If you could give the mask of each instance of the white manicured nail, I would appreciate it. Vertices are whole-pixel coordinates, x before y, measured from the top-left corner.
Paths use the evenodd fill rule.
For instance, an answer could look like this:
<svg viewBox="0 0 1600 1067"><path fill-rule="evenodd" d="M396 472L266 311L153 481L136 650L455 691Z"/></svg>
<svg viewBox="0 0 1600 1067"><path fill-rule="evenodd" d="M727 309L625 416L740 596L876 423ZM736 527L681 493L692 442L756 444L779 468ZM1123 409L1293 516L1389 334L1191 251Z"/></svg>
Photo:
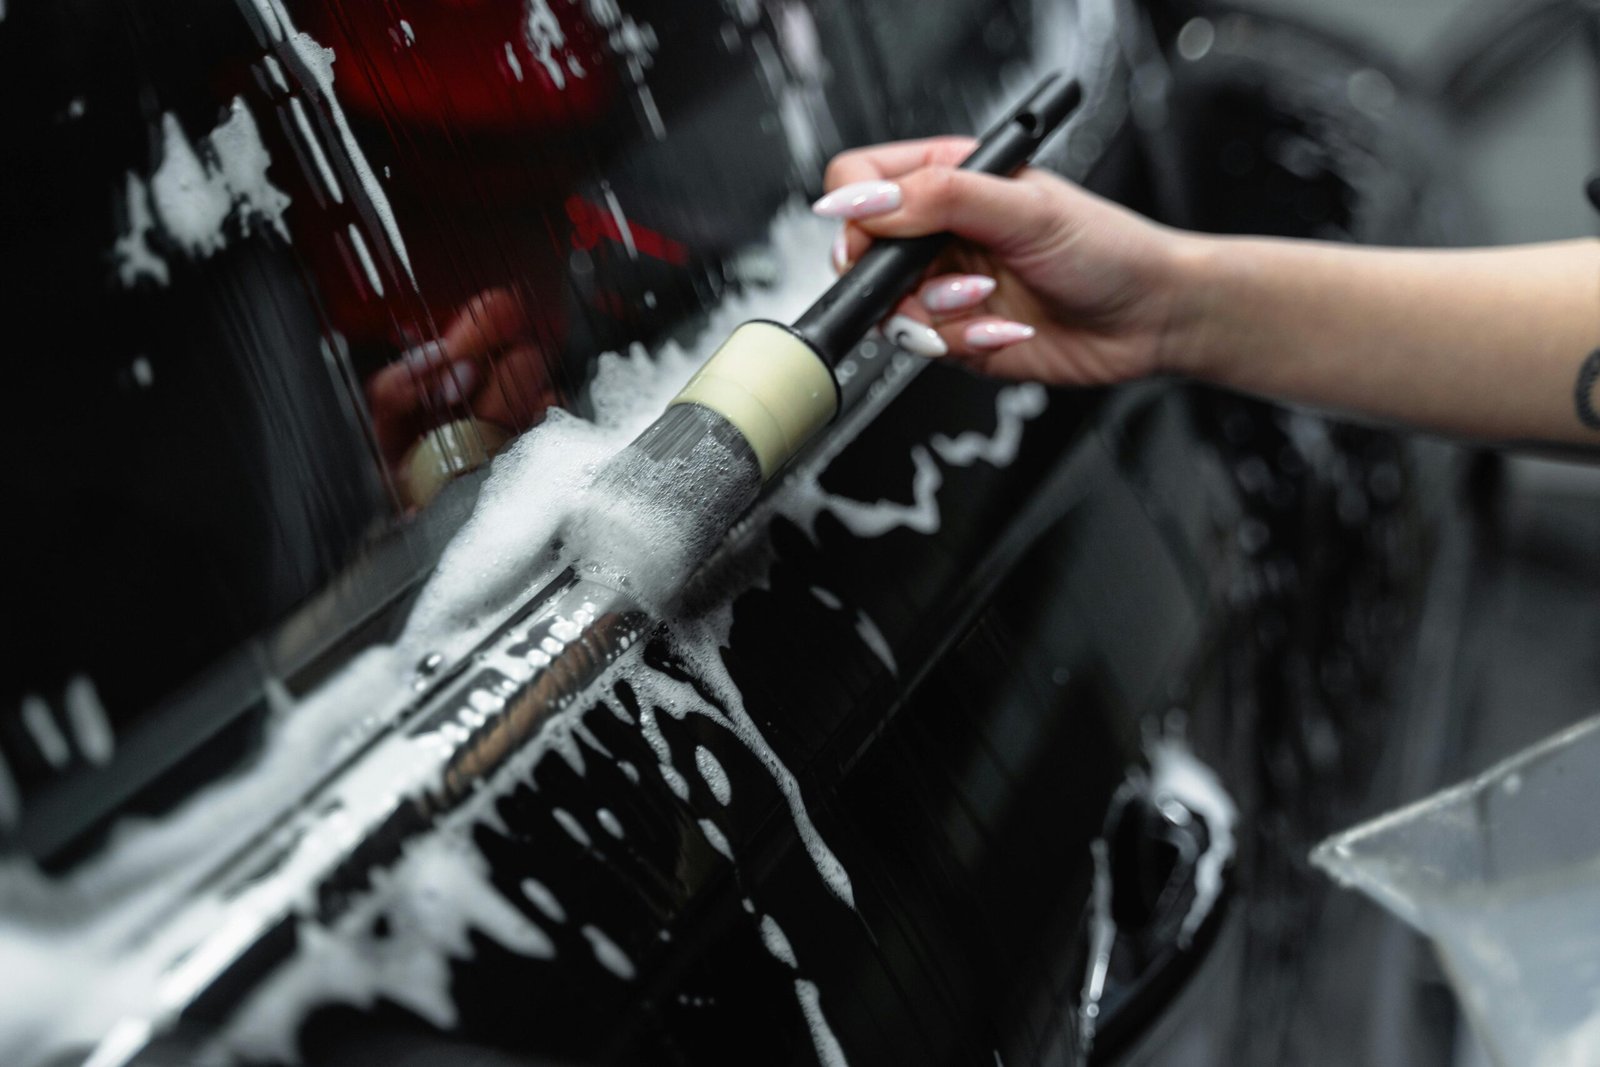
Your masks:
<svg viewBox="0 0 1600 1067"><path fill-rule="evenodd" d="M411 366L421 368L433 367L442 362L445 354L442 342L433 340L411 348L402 353L401 359Z"/></svg>
<svg viewBox="0 0 1600 1067"><path fill-rule="evenodd" d="M812 205L813 212L823 217L847 219L859 219L892 211L901 205L902 197L901 189L896 183L884 180L871 180L845 185L824 196Z"/></svg>
<svg viewBox="0 0 1600 1067"><path fill-rule="evenodd" d="M432 391L431 398L433 405L441 407L454 407L475 392L479 383L479 372L471 362L461 361L446 367L441 376L443 382Z"/></svg>
<svg viewBox="0 0 1600 1067"><path fill-rule="evenodd" d="M994 278L981 275L948 275L931 280L921 289L920 298L925 307L934 312L947 312L968 309L980 303L995 291L997 284Z"/></svg>
<svg viewBox="0 0 1600 1067"><path fill-rule="evenodd" d="M965 330L964 338L967 344L975 349L992 350L1001 348L1030 339L1036 335L1036 330L1031 326L1022 323L1006 320L992 320L971 325Z"/></svg>
<svg viewBox="0 0 1600 1067"><path fill-rule="evenodd" d="M843 274L848 264L848 244L846 231L841 228L832 245L831 254L832 264L836 273Z"/></svg>
<svg viewBox="0 0 1600 1067"><path fill-rule="evenodd" d="M885 324L883 330L886 338L912 354L932 358L944 356L948 351L946 344L935 330L907 316L897 315L890 318Z"/></svg>

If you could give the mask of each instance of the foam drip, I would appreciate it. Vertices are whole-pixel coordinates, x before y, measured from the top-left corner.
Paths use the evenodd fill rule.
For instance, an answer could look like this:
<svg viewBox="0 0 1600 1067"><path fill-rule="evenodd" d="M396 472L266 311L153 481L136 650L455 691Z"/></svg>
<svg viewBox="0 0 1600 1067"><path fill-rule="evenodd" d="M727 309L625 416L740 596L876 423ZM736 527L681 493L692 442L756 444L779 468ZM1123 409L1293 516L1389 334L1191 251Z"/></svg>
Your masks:
<svg viewBox="0 0 1600 1067"><path fill-rule="evenodd" d="M1239 812L1214 772L1197 758L1182 742L1170 738L1157 740L1147 746L1150 773L1149 790L1158 804L1163 797L1174 799L1204 820L1209 842L1205 852L1195 863L1195 894L1180 931L1180 942L1186 945L1212 910L1223 889L1223 871L1237 849L1234 831Z"/></svg>
<svg viewBox="0 0 1600 1067"><path fill-rule="evenodd" d="M731 802L732 796L731 783L724 769L714 755L703 746L697 746L695 753L695 760L698 771L715 798L719 803L725 806Z"/></svg>
<svg viewBox="0 0 1600 1067"><path fill-rule="evenodd" d="M566 919L566 912L552 892L542 882L530 877L523 880L522 887L525 896L547 917L557 923L564 923Z"/></svg>
<svg viewBox="0 0 1600 1067"><path fill-rule="evenodd" d="M820 991L814 982L798 978L795 982L795 990L810 1032L819 1062L824 1067L848 1067L848 1061L822 1010Z"/></svg>
<svg viewBox="0 0 1600 1067"><path fill-rule="evenodd" d="M114 1030L127 1036L164 1019L155 997L180 957L215 931L220 914L179 909L214 860L248 839L301 799L307 783L386 728L412 697L413 666L429 653L451 660L464 655L584 547L572 520L617 503L596 498L596 476L660 411L707 354L668 344L652 358L640 348L601 357L593 390L593 423L558 412L495 459L472 517L447 550L396 646L366 651L312 697L275 713L260 757L252 766L197 793L160 822L119 826L110 847L63 878L49 879L16 860L0 865L0 955L10 964L0 986L8 1010L0 1025L0 1061L22 1065L43 1062ZM468 928L480 929L512 951L540 958L554 952L547 934L488 883L486 862L461 824L414 845L333 930L302 920L300 952L249 999L218 1049L294 1058L294 1031L310 1006L332 1000L365 1004L382 995L442 1027L454 1022L447 961L471 954ZM851 881L809 818L797 781L765 741L721 659L732 615L726 604L719 611L667 623L668 640L712 692L720 708L628 657L608 677L644 678L691 713L707 715L738 737L773 777L820 877L834 895L852 905ZM777 286L731 297L710 315L701 338L713 345L747 319L793 320L832 279L827 256L835 227L795 206L776 217L770 239L785 270ZM310 77L306 90L342 140L352 186L360 188L390 251L409 277L410 263L387 198L349 128L333 90L333 54L295 28L280 0L249 0L280 57L294 56ZM938 530L940 474L933 451L916 449L911 505L871 505L830 496L816 487L813 470L780 489L779 511L816 514L823 507L855 520L858 536L879 536L903 526L926 534ZM561 723L577 721L569 710L499 772L480 796L492 797L553 748L581 770L577 746ZM846 1061L824 1017L816 985L801 979L795 986L821 1060L830 1067ZM562 922L567 912L531 878L522 888L534 911ZM299 96L290 105L317 158L326 164ZM403 933L380 942L363 933L381 913ZM631 27L606 4L612 12L613 48L632 46ZM128 202L146 208L154 197L132 178ZM687 801L688 784L659 750L669 787L676 778ZM701 829L731 859L727 841L708 819ZM133 277L153 272L131 244ZM336 199L343 198L330 165L318 166ZM961 465L962 450L949 454L930 443L948 465ZM544 551L567 534L566 557ZM196 248L215 240L194 228ZM984 459L1006 452L991 441ZM612 560L619 575L635 561ZM200 205L216 215L216 197Z"/></svg>
<svg viewBox="0 0 1600 1067"><path fill-rule="evenodd" d="M968 467L981 460L997 467L1008 466L1016 458L1026 423L1046 411L1049 393L1036 383L1022 383L1001 389L996 395L996 429L987 436L971 430L955 438L938 433L925 444L912 447L913 472L910 504L881 499L870 503L824 491L814 480L795 486L782 500L781 511L808 532L815 541L815 522L823 511L833 515L851 534L859 538L877 538L902 528L927 535L937 534L943 519L938 497L944 478L939 459L950 467ZM827 596L812 592L827 605Z"/></svg>
<svg viewBox="0 0 1600 1067"><path fill-rule="evenodd" d="M594 925L585 925L580 928L583 936L589 941L595 958L600 964L619 978L632 981L636 974L636 969L630 958L606 935Z"/></svg>
<svg viewBox="0 0 1600 1067"><path fill-rule="evenodd" d="M763 943L772 956L792 969L798 969L798 962L789 939L776 921L769 915L764 915L760 922L760 932Z"/></svg>
<svg viewBox="0 0 1600 1067"><path fill-rule="evenodd" d="M208 1050L204 1060L243 1058L255 1061L300 1062L295 1037L301 1020L315 1007L336 1003L364 1009L383 997L442 1029L454 1027L459 1015L451 993L450 961L473 956L469 930L478 930L515 954L552 960L556 949L543 929L507 901L489 881L488 862L464 834L445 832L408 843L398 864L374 877L374 890L332 929L304 920L298 925L299 951L249 996ZM387 930L381 938L372 933L380 917Z"/></svg>
<svg viewBox="0 0 1600 1067"><path fill-rule="evenodd" d="M674 703L711 719L732 733L763 765L784 798L802 844L826 887L842 902L854 908L853 890L847 873L812 822L797 780L769 745L744 706L742 695L720 657L731 626L731 605L725 605L701 617L675 619L665 628L673 651L686 662L693 675L710 689L721 708L700 699L693 686L649 670L629 679L643 704Z"/></svg>

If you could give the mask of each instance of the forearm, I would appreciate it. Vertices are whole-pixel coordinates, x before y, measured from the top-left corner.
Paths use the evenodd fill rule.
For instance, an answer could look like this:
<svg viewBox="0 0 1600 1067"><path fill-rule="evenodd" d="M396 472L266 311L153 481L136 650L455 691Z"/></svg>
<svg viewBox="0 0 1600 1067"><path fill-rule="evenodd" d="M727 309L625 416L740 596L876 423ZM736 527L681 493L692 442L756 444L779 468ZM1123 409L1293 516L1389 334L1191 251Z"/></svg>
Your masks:
<svg viewBox="0 0 1600 1067"><path fill-rule="evenodd" d="M1600 240L1472 251L1401 251L1269 239L1187 238L1179 255L1180 299L1175 313L1168 364L1175 371L1244 391L1490 440L1600 444L1600 426L1590 425L1600 397L1577 398L1581 369L1600 345Z"/></svg>

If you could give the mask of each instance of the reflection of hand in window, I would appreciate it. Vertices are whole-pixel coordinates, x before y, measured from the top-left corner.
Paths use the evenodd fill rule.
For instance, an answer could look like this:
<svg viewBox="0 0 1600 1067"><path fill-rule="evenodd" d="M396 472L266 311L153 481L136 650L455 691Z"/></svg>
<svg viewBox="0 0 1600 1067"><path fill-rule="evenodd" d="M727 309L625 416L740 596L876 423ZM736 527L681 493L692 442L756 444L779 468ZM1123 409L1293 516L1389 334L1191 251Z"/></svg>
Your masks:
<svg viewBox="0 0 1600 1067"><path fill-rule="evenodd" d="M439 486L417 484L416 454L435 430L454 424L465 441L434 443L448 454L450 474L459 474L479 463L519 430L533 424L558 398L547 371L543 353L533 341L528 316L520 298L508 289L491 289L471 298L461 307L438 339L413 348L369 378L367 391L377 439L385 459L402 483L410 504L424 505Z"/></svg>

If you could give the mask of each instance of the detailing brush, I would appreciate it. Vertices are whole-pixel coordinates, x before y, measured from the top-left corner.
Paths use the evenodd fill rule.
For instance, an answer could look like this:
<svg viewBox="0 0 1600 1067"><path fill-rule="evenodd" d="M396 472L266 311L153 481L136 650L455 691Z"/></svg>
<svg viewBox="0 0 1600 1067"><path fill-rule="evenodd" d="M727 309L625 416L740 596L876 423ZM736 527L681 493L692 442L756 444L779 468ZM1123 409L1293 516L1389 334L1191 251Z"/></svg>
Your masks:
<svg viewBox="0 0 1600 1067"><path fill-rule="evenodd" d="M642 578L659 590L678 587L757 497L761 488L838 412L840 393L833 369L915 284L953 236L941 232L921 237L879 240L791 326L757 319L739 326L670 403L665 412L623 451L606 475L607 490L669 519L674 559L660 559L661 529L651 529L652 545L610 546L590 556L630 565L649 559L656 573L648 578L629 565L623 578L636 588ZM983 137L961 168L1007 176L1020 169L1078 106L1083 95L1078 80L1059 74L1047 78ZM604 541L630 535L613 522Z"/></svg>

